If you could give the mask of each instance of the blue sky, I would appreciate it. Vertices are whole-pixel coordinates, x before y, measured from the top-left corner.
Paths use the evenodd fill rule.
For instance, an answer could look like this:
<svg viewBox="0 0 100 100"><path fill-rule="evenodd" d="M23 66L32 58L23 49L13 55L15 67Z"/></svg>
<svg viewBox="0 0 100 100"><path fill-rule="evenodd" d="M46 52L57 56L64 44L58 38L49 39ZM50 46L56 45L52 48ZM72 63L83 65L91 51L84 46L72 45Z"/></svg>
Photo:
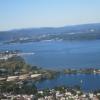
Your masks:
<svg viewBox="0 0 100 100"><path fill-rule="evenodd" d="M100 0L0 0L0 30L6 30L20 28L38 27L56 27L69 25L76 24L93 23L99 23L100 21Z"/></svg>

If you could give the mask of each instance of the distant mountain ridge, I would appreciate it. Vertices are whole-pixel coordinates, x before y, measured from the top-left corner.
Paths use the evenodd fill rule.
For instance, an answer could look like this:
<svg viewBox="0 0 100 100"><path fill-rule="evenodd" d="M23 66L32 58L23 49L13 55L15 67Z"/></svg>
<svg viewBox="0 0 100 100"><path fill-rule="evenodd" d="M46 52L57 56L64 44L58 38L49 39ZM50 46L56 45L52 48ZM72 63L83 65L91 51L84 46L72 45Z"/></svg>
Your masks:
<svg viewBox="0 0 100 100"><path fill-rule="evenodd" d="M54 28L56 27L51 27L35 28L22 29L7 31L0 31L0 41L7 41L20 38L22 37L23 39L24 37L27 38L25 37L32 38L36 37L40 36L38 37L45 35L45 39L47 38L47 39L51 38L49 39L53 39L57 38L66 40L69 39L67 40L74 39L78 39L80 38L78 37L83 37L79 39L81 39L88 37L87 40L90 37L92 37L91 40L94 36L94 39L100 39L100 23L95 23L91 24L88 24L76 25L61 27ZM47 37L46 36L47 34Z"/></svg>

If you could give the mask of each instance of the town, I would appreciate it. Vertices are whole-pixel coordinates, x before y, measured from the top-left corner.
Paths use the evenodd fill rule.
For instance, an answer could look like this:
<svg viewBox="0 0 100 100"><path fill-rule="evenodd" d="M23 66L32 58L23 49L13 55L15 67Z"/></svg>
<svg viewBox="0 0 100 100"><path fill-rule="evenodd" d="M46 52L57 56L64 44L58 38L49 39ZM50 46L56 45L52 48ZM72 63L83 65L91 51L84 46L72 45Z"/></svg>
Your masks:
<svg viewBox="0 0 100 100"><path fill-rule="evenodd" d="M71 88L66 88L62 86L63 87L57 87L53 89L38 90L34 92L36 93L30 94L16 94L6 93L2 93L1 98L1 100L100 100L100 92L88 93L84 93L77 89Z"/></svg>

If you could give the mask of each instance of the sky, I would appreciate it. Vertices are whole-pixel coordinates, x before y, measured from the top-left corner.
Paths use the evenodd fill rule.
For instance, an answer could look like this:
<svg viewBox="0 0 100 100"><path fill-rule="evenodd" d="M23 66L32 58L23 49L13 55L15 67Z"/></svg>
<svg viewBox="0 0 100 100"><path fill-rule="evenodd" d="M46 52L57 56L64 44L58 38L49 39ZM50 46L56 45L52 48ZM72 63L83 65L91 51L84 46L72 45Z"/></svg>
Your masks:
<svg viewBox="0 0 100 100"><path fill-rule="evenodd" d="M24 28L41 27L56 27L72 25L78 24L95 23L99 23L100 21L100 0L0 0L0 31L2 30L19 29Z"/></svg>

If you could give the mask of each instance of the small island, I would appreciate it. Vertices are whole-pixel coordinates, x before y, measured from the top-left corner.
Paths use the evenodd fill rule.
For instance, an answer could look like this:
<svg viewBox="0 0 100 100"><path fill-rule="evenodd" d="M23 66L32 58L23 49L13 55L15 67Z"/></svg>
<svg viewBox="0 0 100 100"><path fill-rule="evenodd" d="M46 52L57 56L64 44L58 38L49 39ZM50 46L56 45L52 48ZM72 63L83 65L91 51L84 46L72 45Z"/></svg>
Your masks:
<svg viewBox="0 0 100 100"><path fill-rule="evenodd" d="M61 72L63 73L66 74L100 74L100 69L94 68L87 68L83 69L85 68L81 69L71 69L67 68L69 69L65 69Z"/></svg>

